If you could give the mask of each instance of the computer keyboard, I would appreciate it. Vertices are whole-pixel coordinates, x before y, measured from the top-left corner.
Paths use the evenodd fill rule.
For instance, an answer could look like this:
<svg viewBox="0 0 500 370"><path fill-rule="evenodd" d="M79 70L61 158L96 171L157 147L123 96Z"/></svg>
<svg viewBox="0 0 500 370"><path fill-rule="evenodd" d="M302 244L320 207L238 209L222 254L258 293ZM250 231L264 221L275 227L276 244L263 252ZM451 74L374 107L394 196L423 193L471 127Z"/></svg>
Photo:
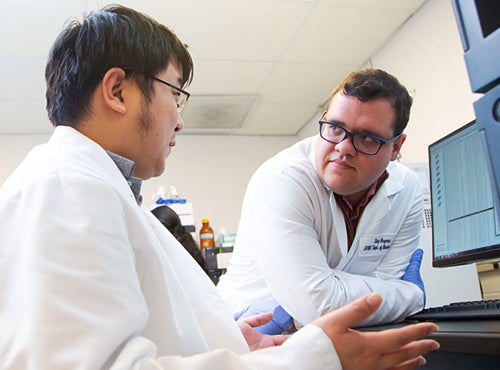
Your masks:
<svg viewBox="0 0 500 370"><path fill-rule="evenodd" d="M495 320L500 319L500 299L494 299L496 300L458 302L436 307L427 308L415 314L408 317L407 319L411 321L437 321L452 320L475 319L490 319Z"/></svg>

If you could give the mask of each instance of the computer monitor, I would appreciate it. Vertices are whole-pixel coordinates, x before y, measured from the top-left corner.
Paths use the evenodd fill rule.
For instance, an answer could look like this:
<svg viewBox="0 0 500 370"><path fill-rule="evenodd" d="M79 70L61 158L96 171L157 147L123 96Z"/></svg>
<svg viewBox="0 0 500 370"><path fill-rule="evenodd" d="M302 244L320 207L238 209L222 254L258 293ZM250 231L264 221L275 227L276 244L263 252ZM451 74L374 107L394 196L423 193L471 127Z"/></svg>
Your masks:
<svg viewBox="0 0 500 370"><path fill-rule="evenodd" d="M462 42L465 60L472 89L472 91L485 93L500 82L499 66L500 56L500 1L496 0L452 0L458 28Z"/></svg>
<svg viewBox="0 0 500 370"><path fill-rule="evenodd" d="M500 135L500 0L452 0L458 28L462 42L465 60L472 91L485 94L474 103L477 124L484 133L486 138L488 158L500 158L500 147L499 143ZM500 160L497 159L491 163L491 169L492 183L496 184L496 188L493 192L495 202L500 203ZM498 207L496 216L500 219L500 207Z"/></svg>
<svg viewBox="0 0 500 370"><path fill-rule="evenodd" d="M432 221L433 267L444 267L477 262L484 260L500 258L500 223L496 211L499 206L494 195L496 187L494 179L490 176L492 159L488 157L485 140L485 131L473 121L428 146Z"/></svg>

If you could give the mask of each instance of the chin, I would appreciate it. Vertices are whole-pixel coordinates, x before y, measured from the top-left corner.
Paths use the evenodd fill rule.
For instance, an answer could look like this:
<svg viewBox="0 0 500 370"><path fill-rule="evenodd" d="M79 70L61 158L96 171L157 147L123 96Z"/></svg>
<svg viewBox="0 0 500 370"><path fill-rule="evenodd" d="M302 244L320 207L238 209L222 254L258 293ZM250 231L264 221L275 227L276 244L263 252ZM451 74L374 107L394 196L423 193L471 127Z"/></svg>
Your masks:
<svg viewBox="0 0 500 370"><path fill-rule="evenodd" d="M162 175L164 173L165 167L160 168L162 169L156 169L154 172L153 170L151 174L148 178L158 177Z"/></svg>
<svg viewBox="0 0 500 370"><path fill-rule="evenodd" d="M138 177L142 179L143 180L147 180L151 178L160 176L164 171L165 167L166 166L159 166L155 167L151 167L142 172Z"/></svg>
<svg viewBox="0 0 500 370"><path fill-rule="evenodd" d="M163 160L156 169L155 173L153 177L157 177L161 175L165 172L166 167L165 164L165 160Z"/></svg>
<svg viewBox="0 0 500 370"><path fill-rule="evenodd" d="M353 189L350 184L346 184L337 182L333 182L333 183L328 184L329 189L335 193L342 196L346 196L351 194L353 193Z"/></svg>

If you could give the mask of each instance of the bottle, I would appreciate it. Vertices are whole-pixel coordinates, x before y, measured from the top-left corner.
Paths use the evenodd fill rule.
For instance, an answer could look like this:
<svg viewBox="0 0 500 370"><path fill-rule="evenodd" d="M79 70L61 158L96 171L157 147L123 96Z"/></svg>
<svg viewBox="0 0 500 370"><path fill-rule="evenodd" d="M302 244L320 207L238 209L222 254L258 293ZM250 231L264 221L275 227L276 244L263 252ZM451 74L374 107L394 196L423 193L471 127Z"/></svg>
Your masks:
<svg viewBox="0 0 500 370"><path fill-rule="evenodd" d="M213 229L210 226L209 222L210 222L208 218L204 218L203 220L202 218L202 226L200 230L200 248L211 248L215 247L215 242Z"/></svg>

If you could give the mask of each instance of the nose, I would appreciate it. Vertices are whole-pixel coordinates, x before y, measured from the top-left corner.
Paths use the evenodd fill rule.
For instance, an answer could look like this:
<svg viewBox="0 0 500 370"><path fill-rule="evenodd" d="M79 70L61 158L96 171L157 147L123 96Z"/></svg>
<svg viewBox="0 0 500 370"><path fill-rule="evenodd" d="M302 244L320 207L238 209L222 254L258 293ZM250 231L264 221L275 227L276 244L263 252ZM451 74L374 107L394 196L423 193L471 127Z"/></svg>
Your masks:
<svg viewBox="0 0 500 370"><path fill-rule="evenodd" d="M352 137L346 136L342 141L337 144L335 144L335 150L339 152L340 154L345 155L349 155L354 156L356 153L356 149L355 149L352 141Z"/></svg>
<svg viewBox="0 0 500 370"><path fill-rule="evenodd" d="M184 123L182 118L180 114L178 116L178 120L176 126L175 125L175 130L176 132L180 132L184 127Z"/></svg>

